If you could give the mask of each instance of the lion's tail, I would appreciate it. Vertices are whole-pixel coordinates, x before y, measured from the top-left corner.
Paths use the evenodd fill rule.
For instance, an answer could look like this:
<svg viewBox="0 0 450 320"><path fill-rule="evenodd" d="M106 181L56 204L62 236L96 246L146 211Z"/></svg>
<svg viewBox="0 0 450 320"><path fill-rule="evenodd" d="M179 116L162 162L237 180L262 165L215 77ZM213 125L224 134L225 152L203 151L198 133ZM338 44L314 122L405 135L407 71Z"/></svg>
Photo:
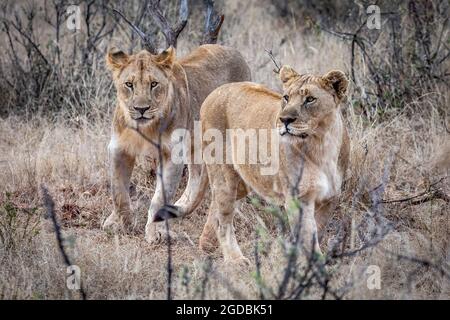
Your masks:
<svg viewBox="0 0 450 320"><path fill-rule="evenodd" d="M183 217L196 209L203 199L208 186L208 180L209 182L207 171L206 164L197 164L190 167L188 184L183 194L177 202L173 205L167 205L160 209L154 216L154 222L162 221L167 219Z"/></svg>

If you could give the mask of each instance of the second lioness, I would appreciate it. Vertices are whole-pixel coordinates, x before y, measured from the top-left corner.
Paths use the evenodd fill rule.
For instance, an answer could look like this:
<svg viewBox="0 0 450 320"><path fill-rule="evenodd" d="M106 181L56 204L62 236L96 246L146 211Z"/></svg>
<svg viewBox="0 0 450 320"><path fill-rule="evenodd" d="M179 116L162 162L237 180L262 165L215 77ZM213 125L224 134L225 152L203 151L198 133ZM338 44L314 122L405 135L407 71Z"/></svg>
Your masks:
<svg viewBox="0 0 450 320"><path fill-rule="evenodd" d="M113 50L108 53L107 62L113 74L113 78L117 92L117 106L114 114L112 136L109 148L111 156L112 191L114 210L104 223L102 227L116 229L126 227L130 222L130 208L129 183L136 156L148 150L152 145L145 140L150 140L160 144L162 164L157 175L156 189L152 199L148 213L148 220L145 231L146 240L152 243L159 242L164 231L160 231L159 224L154 222L154 217L157 211L166 204L171 204L183 172L183 164L175 164L170 158L173 142L171 138L173 131L177 129L186 129L191 132L195 120L199 118L199 109L205 98L216 88L226 83L250 80L250 69L241 54L235 49L218 45L203 45L178 61L172 47L157 55L144 50L134 55L129 55L121 51ZM182 215L194 210L196 204L192 197L191 190L195 190L200 182L201 165L192 164L188 166L189 172L188 186L182 196L175 204ZM155 154L155 158L160 158Z"/></svg>
<svg viewBox="0 0 450 320"><path fill-rule="evenodd" d="M331 71L322 76L299 74L289 67L284 65L280 72L280 78L283 84L283 95L279 94L260 85L248 82L227 84L213 91L203 103L200 116L203 128L203 135L212 130L225 138L234 130L247 131L272 132L271 138L263 141L258 139L259 145L279 142L279 161L278 170L269 174L262 174L261 168L265 166L261 161L255 164L248 161L242 162L238 159L242 156L248 160L245 149L232 139L227 139L223 144L223 153L231 153L230 162L206 162L208 176L202 174L202 181L209 181L212 193L212 198L209 215L200 240L200 247L209 250L214 249L218 239L226 261L246 261L237 243L233 226L234 206L235 200L244 197L251 189L271 203L290 207L294 199L300 199L301 210L295 210L299 214L289 214L291 226L301 225L300 236L302 247L309 252L313 250L320 253L318 234L325 225L340 193L341 186L347 166L349 153L349 140L340 110L340 105L345 98L348 80L342 71ZM203 140L203 151L207 150L209 143ZM205 189L198 191L200 198ZM268 146L265 150L275 150Z"/></svg>

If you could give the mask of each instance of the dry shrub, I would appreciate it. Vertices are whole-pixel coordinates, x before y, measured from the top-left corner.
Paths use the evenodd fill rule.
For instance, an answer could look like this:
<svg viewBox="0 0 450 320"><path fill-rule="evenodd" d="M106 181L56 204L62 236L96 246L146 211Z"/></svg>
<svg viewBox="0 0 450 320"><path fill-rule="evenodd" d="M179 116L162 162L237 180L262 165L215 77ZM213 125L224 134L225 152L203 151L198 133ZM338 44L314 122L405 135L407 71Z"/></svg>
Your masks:
<svg viewBox="0 0 450 320"><path fill-rule="evenodd" d="M350 133L352 148L349 171L339 206L334 214L322 243L327 255L315 264L317 276L307 285L303 282L309 260L297 255L287 286L282 286L293 250L280 232L277 218L264 206L254 205L253 195L240 203L235 220L237 237L244 253L253 263L248 269L223 265L220 250L209 257L200 251L197 246L209 204L209 194L193 215L171 222L170 226L178 235L172 246L174 298L255 298L292 297L300 285L304 286L297 298L428 298L449 299L449 202L436 196L438 191L449 195L448 90L438 79L412 84L407 99L403 94L407 86L402 79L383 83L389 90L395 89L392 100L378 95L377 87L362 55L358 53L353 65L354 76L347 103L343 108ZM143 239L146 214L154 186L154 174L150 170L146 155L140 158L133 174L131 191L135 228L131 234L113 236L100 231L99 226L112 210L109 188L107 146L115 94L109 76L103 65L103 56L107 46L120 44L135 51L138 41L127 28L117 23L113 33L97 42L97 50L84 51L93 57L81 62L85 31L77 35L81 44L75 62L71 65L74 43L61 35L59 60L67 69L58 76L51 74L38 98L29 94L17 95L9 89L1 98L6 100L0 121L0 221L3 226L8 220L8 212L21 217L16 224L10 224L11 237L18 245L0 247L0 297L18 299L80 298L77 292L68 290L65 284L67 273L52 232L44 219L36 227L41 232L20 242L18 236L25 229L28 209L43 217L42 201L37 188L42 183L48 186L56 205L56 214L63 229L65 247L72 260L80 267L82 280L88 298L113 299L165 299L167 283L167 247L163 245L151 247ZM219 42L239 48L250 64L254 81L280 91L279 81L265 49L273 50L276 59L302 72L324 73L331 69L341 69L352 77L351 42L324 31L309 29L296 16L288 15L279 20L275 6L263 7L256 1L228 1L223 7L226 17ZM390 25L385 24L370 47L374 59L386 58L376 65L389 73L397 70L385 45L392 35ZM182 35L178 44L178 54L183 55L196 46L201 36L200 3L192 5L194 18ZM381 289L370 290L367 285L367 266L378 266L381 271ZM35 23L35 41L42 44L56 35L51 27ZM138 17L138 2L127 2L121 9L134 19ZM40 68L23 50L19 52L25 68ZM4 77L15 86L21 85L21 72ZM339 23L319 21L324 27L341 31ZM3 72L12 66L9 54L1 60ZM421 75L412 69L398 69L412 71L402 75L404 80ZM443 25L433 28L431 47L436 48L436 34ZM340 256L331 249L337 245L350 255ZM31 82L20 89L24 93L34 92ZM59 54L40 45L40 49L52 57ZM172 1L167 3L168 12L176 11L176 4ZM152 23L144 19L142 26L151 31ZM414 33L414 50L422 48ZM4 12L18 11L9 2ZM412 35L411 30L401 28L402 36ZM403 46L402 54L414 52ZM9 43L2 41L1 45L8 50ZM448 66L448 59L443 59L441 66ZM408 66L412 60L405 60L404 65ZM345 226L349 232L345 239Z"/></svg>

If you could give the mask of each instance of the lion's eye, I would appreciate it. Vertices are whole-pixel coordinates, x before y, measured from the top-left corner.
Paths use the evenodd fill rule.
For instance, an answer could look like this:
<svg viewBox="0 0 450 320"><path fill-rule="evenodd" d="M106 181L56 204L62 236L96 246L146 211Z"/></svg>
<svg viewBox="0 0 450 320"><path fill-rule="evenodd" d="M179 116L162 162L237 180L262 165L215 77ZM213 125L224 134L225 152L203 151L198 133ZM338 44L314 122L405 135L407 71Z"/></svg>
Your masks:
<svg viewBox="0 0 450 320"><path fill-rule="evenodd" d="M289 100L289 96L288 95L284 95L283 98L285 102L288 102Z"/></svg>
<svg viewBox="0 0 450 320"><path fill-rule="evenodd" d="M133 83L129 82L125 82L125 86L129 88L133 88Z"/></svg>
<svg viewBox="0 0 450 320"><path fill-rule="evenodd" d="M151 87L152 89L156 87L158 84L158 82L154 81L152 82L151 83Z"/></svg>
<svg viewBox="0 0 450 320"><path fill-rule="evenodd" d="M307 102L305 103L311 103L315 101L317 99L311 96L307 96L309 97L306 97L305 101Z"/></svg>

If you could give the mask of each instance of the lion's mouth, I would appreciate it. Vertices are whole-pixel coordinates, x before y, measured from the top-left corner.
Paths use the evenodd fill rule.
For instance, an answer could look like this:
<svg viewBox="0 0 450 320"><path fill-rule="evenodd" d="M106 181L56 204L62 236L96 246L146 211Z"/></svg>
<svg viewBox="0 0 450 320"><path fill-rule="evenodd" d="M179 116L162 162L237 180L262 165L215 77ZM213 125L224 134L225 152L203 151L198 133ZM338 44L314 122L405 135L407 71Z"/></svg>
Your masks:
<svg viewBox="0 0 450 320"><path fill-rule="evenodd" d="M279 132L280 136L287 136L285 135L291 136L298 137L302 139L306 139L309 135L308 133L304 132L296 132L296 130L294 130L288 127L284 126L279 128Z"/></svg>
<svg viewBox="0 0 450 320"><path fill-rule="evenodd" d="M143 123L151 120L155 117L153 116L148 117L142 116L138 118L133 119L136 121L140 123Z"/></svg>

